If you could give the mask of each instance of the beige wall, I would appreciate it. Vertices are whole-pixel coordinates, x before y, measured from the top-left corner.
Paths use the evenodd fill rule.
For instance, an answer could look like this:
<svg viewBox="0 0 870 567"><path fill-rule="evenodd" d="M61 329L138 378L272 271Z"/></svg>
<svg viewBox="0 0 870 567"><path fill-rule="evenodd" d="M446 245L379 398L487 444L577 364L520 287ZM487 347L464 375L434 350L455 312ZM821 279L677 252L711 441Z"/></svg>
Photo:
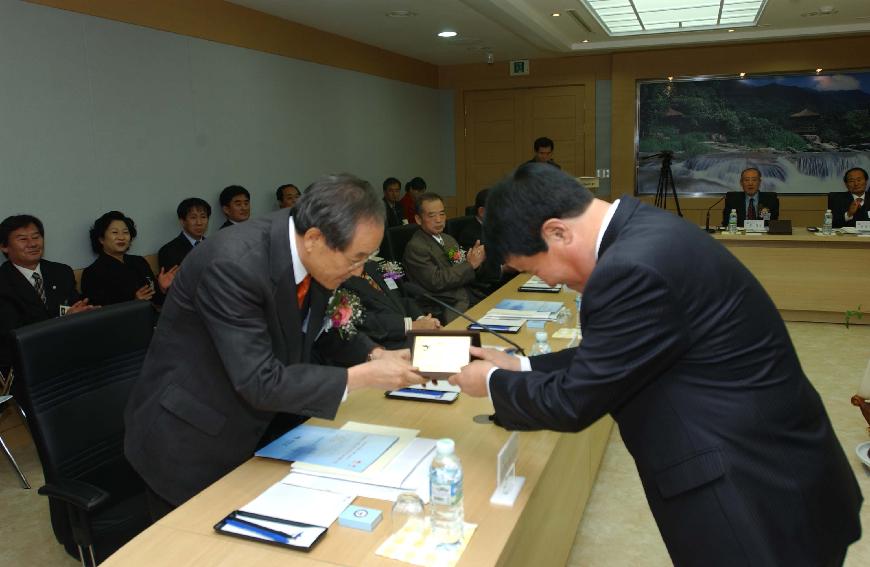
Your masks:
<svg viewBox="0 0 870 567"><path fill-rule="evenodd" d="M29 2L194 37L360 72L428 87L436 87L438 71L434 65L269 15L221 0L28 0Z"/></svg>

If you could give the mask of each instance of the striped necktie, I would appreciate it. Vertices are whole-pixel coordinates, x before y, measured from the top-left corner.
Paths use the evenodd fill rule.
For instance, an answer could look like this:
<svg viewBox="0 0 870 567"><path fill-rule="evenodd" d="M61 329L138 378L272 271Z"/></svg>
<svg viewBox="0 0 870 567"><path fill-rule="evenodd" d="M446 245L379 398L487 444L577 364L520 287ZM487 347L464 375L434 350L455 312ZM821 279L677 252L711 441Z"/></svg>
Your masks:
<svg viewBox="0 0 870 567"><path fill-rule="evenodd" d="M45 292L43 280L41 276L38 272L33 272L32 276L34 283L34 287L41 300L43 304L46 304L47 300Z"/></svg>

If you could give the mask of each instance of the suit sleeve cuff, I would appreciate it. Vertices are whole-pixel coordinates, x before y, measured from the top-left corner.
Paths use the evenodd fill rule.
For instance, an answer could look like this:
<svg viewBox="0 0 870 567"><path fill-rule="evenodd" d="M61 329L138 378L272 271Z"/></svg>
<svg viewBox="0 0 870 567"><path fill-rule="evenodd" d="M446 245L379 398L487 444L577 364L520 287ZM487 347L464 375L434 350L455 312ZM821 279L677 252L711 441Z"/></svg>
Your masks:
<svg viewBox="0 0 870 567"><path fill-rule="evenodd" d="M412 328L412 319L409 317L404 317L404 323L405 333L407 334Z"/></svg>
<svg viewBox="0 0 870 567"><path fill-rule="evenodd" d="M491 403L493 402L491 394L490 383L492 376L495 371L500 369L500 367L495 366L489 370L487 374L486 379L487 395ZM531 371L531 366L529 357L519 356L520 362L520 371Z"/></svg>
<svg viewBox="0 0 870 567"><path fill-rule="evenodd" d="M530 362L530 358L526 356L517 356L520 360L520 370L528 372L532 370L531 364Z"/></svg>
<svg viewBox="0 0 870 567"><path fill-rule="evenodd" d="M844 215L845 221L848 222L852 220L852 218L854 217L847 212Z"/></svg>

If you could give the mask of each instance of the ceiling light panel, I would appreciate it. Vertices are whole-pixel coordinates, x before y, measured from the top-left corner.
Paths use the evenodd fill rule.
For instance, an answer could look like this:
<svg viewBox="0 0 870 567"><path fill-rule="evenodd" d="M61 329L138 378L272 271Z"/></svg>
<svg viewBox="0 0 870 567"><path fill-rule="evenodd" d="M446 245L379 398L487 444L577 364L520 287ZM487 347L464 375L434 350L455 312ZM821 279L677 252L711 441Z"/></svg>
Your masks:
<svg viewBox="0 0 870 567"><path fill-rule="evenodd" d="M634 35L650 33L661 33L752 26L756 24L767 0L581 0L610 36Z"/></svg>

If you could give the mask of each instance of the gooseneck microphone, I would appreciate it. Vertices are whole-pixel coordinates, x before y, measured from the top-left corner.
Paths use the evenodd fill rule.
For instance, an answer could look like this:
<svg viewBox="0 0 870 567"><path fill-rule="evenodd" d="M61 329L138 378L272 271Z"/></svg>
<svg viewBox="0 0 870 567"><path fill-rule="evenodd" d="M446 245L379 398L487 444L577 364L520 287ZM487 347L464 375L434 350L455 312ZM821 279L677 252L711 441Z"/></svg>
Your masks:
<svg viewBox="0 0 870 567"><path fill-rule="evenodd" d="M724 195L707 209L706 214L705 231L709 233L715 233L717 229L710 229L710 215L712 208L717 205L725 199L725 195Z"/></svg>
<svg viewBox="0 0 870 567"><path fill-rule="evenodd" d="M479 326L484 330L492 334L516 348L518 354L525 356L524 350L516 343L490 327L478 321L467 316L463 313L450 305L438 299L427 292L419 285L409 282L404 282L402 288L407 294L413 298L417 298L421 297L434 302L474 324Z"/></svg>

